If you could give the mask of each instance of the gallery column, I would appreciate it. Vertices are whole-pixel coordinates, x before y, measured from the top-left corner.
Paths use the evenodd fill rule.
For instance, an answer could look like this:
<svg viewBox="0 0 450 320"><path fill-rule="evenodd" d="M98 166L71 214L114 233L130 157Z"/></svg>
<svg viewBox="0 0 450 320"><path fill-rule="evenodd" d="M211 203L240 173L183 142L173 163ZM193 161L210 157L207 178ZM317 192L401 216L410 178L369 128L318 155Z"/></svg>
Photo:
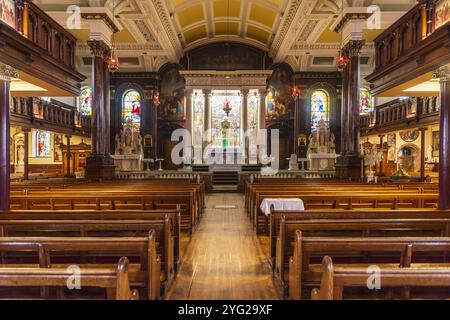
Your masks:
<svg viewBox="0 0 450 320"><path fill-rule="evenodd" d="M28 128L22 128L22 132L24 133L24 169L23 180L28 180L29 178L29 134L31 130Z"/></svg>
<svg viewBox="0 0 450 320"><path fill-rule="evenodd" d="M71 162L71 140L70 142L71 137L70 135L66 135L66 153L67 151L66 158L66 162L67 166L66 171L66 177L69 178L71 177L71 169L70 171L71 165L70 166Z"/></svg>
<svg viewBox="0 0 450 320"><path fill-rule="evenodd" d="M441 105L440 110L440 141L439 164L439 209L444 210L450 209L450 71L449 67L443 67L433 72L433 79L440 79L440 101Z"/></svg>
<svg viewBox="0 0 450 320"><path fill-rule="evenodd" d="M192 144L193 138L193 132L192 128L193 114L192 98L193 90L191 89L187 89L186 88L185 93L186 119L186 128L189 132L191 135L191 139L190 143Z"/></svg>
<svg viewBox="0 0 450 320"><path fill-rule="evenodd" d="M247 89L241 89L242 101L242 126L240 136L241 134L242 139L242 143L244 150L243 158L242 159L244 163L248 163L248 143L245 135L248 129L248 98L249 90Z"/></svg>
<svg viewBox="0 0 450 320"><path fill-rule="evenodd" d="M260 101L259 106L259 129L265 129L265 115L266 105L267 89L260 89L259 92Z"/></svg>
<svg viewBox="0 0 450 320"><path fill-rule="evenodd" d="M91 179L113 179L115 169L113 160L109 155L109 135L110 137L109 105L105 97L105 91L110 89L109 76L105 76L107 71L107 65L104 61L110 56L110 47L103 41L93 40L88 42L92 55L92 87L93 91L92 98L92 121L91 142L92 148L91 156L87 158L86 165L86 178Z"/></svg>
<svg viewBox="0 0 450 320"><path fill-rule="evenodd" d="M209 143L211 139L211 133L209 132L211 128L211 123L210 119L211 115L211 89L205 89L203 90L204 98L204 131L209 133L208 134L207 139Z"/></svg>
<svg viewBox="0 0 450 320"><path fill-rule="evenodd" d="M420 182L424 182L425 180L425 141L426 143L425 133L427 129L428 128L420 128L419 130L421 134L421 147L420 156L421 160L420 165Z"/></svg>
<svg viewBox="0 0 450 320"><path fill-rule="evenodd" d="M19 76L17 71L9 66L1 64L0 67L0 187L0 210L10 210L10 86L11 78L18 78Z"/></svg>

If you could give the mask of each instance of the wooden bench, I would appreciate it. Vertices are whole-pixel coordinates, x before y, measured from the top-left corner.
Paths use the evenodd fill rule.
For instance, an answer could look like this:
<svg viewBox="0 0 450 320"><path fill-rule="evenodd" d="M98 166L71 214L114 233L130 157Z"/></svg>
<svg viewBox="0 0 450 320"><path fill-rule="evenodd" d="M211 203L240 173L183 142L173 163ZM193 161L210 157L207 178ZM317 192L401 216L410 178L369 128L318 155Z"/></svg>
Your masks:
<svg viewBox="0 0 450 320"><path fill-rule="evenodd" d="M311 296L311 300L342 300L344 287L356 287L367 288L367 284L368 276L367 269L363 268L343 267L335 267L331 258L327 256L323 258L322 266L322 276L320 285L320 289L312 289ZM381 271L382 287L403 287L407 286L420 287L450 287L450 268L436 268L430 267L426 268L411 269L409 268L383 268Z"/></svg>
<svg viewBox="0 0 450 320"><path fill-rule="evenodd" d="M107 289L107 298L119 300L139 300L138 291L130 289L128 274L129 263L127 257L122 257L119 261L115 269L105 268L85 268L81 269L80 278L83 287L97 287ZM66 268L52 268L48 269L42 268L27 268L5 267L0 267L0 287L21 287L44 286L67 287L68 279L68 272Z"/></svg>

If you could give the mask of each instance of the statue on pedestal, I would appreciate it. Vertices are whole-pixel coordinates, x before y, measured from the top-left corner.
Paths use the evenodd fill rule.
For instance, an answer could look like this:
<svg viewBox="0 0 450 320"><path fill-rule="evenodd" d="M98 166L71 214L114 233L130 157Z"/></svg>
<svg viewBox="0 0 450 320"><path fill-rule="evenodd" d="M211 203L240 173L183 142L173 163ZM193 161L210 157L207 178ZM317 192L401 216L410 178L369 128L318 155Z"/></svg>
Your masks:
<svg viewBox="0 0 450 320"><path fill-rule="evenodd" d="M334 170L334 166L335 160L337 156L335 152L335 138L334 134L330 131L329 127L322 118L317 122L317 130L312 132L309 137L309 144L307 154L307 158L311 161L310 170L321 170L330 171Z"/></svg>
<svg viewBox="0 0 450 320"><path fill-rule="evenodd" d="M135 130L131 125L125 125L123 129L120 133L116 134L115 139L115 154L112 156L114 159L116 167L119 171L143 171L143 161L144 155L142 138L139 131Z"/></svg>

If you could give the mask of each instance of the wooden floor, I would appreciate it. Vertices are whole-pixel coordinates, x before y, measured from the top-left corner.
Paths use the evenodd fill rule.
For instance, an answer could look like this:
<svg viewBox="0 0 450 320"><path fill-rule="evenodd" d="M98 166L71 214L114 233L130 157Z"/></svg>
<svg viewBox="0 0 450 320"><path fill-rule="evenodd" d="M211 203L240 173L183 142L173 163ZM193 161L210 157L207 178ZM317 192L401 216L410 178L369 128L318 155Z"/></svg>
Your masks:
<svg viewBox="0 0 450 320"><path fill-rule="evenodd" d="M245 212L243 195L239 194L224 193L208 195L206 199L206 210L198 227L192 236L184 251L183 263L171 290L167 294L166 298L172 300L189 299L193 300L228 299L248 299L253 300L276 299L281 298L274 286L272 275L267 258L262 249L260 240L255 234Z"/></svg>

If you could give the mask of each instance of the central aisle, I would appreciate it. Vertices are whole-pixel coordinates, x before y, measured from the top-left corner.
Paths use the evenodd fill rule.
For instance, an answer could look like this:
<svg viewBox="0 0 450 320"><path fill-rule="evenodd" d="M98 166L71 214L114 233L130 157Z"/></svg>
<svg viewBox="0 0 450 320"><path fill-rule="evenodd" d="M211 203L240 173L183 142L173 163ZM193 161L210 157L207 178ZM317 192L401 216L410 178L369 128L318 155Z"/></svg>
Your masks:
<svg viewBox="0 0 450 320"><path fill-rule="evenodd" d="M206 209L198 228L194 233L184 252L183 263L171 290L166 299L179 300L183 299L200 300L216 299L221 300L240 299L258 300L269 299L281 299L275 288L272 279L272 273L267 259L264 255L259 242L246 215L244 207L244 196L240 194L213 194L206 197Z"/></svg>

